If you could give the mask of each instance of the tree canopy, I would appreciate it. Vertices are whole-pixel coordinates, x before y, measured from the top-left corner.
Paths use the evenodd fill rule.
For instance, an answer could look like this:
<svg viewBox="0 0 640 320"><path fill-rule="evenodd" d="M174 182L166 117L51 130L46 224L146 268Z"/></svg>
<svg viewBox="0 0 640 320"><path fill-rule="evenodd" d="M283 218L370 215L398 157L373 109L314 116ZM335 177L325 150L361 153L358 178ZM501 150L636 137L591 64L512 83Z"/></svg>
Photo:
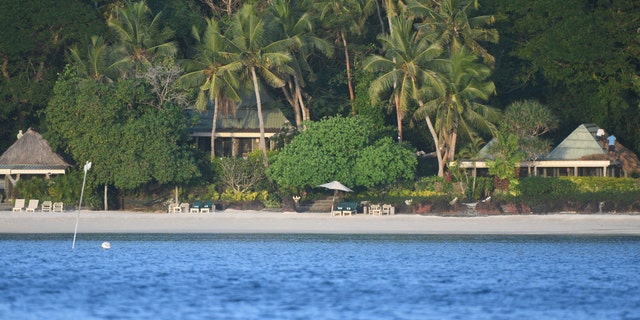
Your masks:
<svg viewBox="0 0 640 320"><path fill-rule="evenodd" d="M467 142L477 143L482 138L489 138L492 121L482 123L496 113L489 106L502 110L515 101L538 100L558 117L558 130L549 135L557 142L580 123L595 123L617 136L619 141L636 152L640 151L640 131L634 123L640 121L640 37L637 20L640 4L632 1L550 0L441 0L382 1L364 0L334 1L320 0L232 1L174 0L137 1L127 0L7 0L0 2L0 98L0 149L7 148L18 130L38 126L45 135L58 124L48 122L51 107L73 96L62 84L53 90L59 73L66 77L64 69L66 62L73 64L78 76L98 83L84 85L96 91L93 95L83 90L84 100L104 94L125 94L116 82L134 80L135 88L153 91L140 76L157 67L160 60L173 60L181 67L204 56L202 44L190 36L193 25L203 31L207 24L205 17L219 26L219 32L240 45L239 20L266 23L253 25L267 28L263 43L250 50L228 51L227 57L247 67L261 61L252 89L267 93L280 104L292 123L299 125L301 120L317 121L329 116L368 112L376 107L388 113L374 118L376 127L406 129L405 142L448 160ZM397 51L407 38L415 48L438 45L443 52L434 58L439 64L423 64L409 51ZM426 81L410 75L413 67L435 72L448 89L445 95L429 95L437 90ZM389 81L376 92L381 101L366 99L370 85L382 76L381 69L408 82ZM474 86L455 75L452 65L463 51L469 55L456 61L474 64L475 70L457 68L467 75L476 73ZM168 117L173 104L137 96L138 102L152 103ZM366 58L373 56L386 60L387 68L364 68ZM480 93L458 104L467 87ZM296 42L297 46L266 46L283 39ZM416 110L440 99L442 108ZM220 65L214 62L198 69L207 74ZM425 115L431 116L433 131L428 130ZM433 36L432 42L420 42L425 35ZM283 62L276 68L262 68L277 62ZM124 98L99 96L104 100ZM241 9L249 3L254 10ZM407 27L402 34L395 27ZM374 146L379 138L367 142ZM186 125L184 118L177 127ZM55 97L62 92L68 97Z"/></svg>
<svg viewBox="0 0 640 320"><path fill-rule="evenodd" d="M326 182L336 180L353 187L359 186L370 187L399 180L413 178L417 162L415 153L402 145L396 143L389 137L377 137L371 129L371 125L357 117L342 117L338 116L328 118L312 123L278 154L267 171L267 175L283 187L313 187Z"/></svg>
<svg viewBox="0 0 640 320"><path fill-rule="evenodd" d="M143 184L155 181L162 184L173 183L182 183L199 174L186 143L185 124L181 108L173 105L158 109L154 107L153 96L147 85L139 79L132 79L111 84L104 84L76 79L74 70L70 68L64 73L55 86L54 95L46 110L49 127L47 136L53 146L58 147L70 154L79 164L89 160L93 163L92 174L97 184L112 185L121 189L132 190Z"/></svg>

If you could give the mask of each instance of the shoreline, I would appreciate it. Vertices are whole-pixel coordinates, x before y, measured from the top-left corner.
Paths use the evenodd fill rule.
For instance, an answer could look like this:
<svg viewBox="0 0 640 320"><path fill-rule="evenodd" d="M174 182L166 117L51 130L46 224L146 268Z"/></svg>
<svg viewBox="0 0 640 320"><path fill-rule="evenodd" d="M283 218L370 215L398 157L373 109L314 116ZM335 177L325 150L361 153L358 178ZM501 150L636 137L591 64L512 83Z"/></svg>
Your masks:
<svg viewBox="0 0 640 320"><path fill-rule="evenodd" d="M79 216L78 234L101 233L249 233L284 234L288 233L307 234L372 234L467 235L629 235L640 236L640 214L586 214L560 213L541 215L508 215L461 217L451 217L410 214L400 214L388 216L373 216L360 214L352 216L332 216L328 213L286 213L228 209L212 213L149 213L125 211L69 211L61 213L35 213L0 211L0 234L61 233L73 233L77 216Z"/></svg>

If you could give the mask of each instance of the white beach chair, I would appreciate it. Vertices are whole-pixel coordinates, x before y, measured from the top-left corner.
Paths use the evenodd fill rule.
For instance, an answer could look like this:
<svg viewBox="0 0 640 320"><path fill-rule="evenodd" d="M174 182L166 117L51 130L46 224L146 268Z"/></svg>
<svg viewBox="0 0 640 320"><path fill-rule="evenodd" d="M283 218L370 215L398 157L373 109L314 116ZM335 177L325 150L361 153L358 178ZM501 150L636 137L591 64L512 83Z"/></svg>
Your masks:
<svg viewBox="0 0 640 320"><path fill-rule="evenodd" d="M52 201L44 201L41 206L41 211L44 212L51 212L52 208Z"/></svg>
<svg viewBox="0 0 640 320"><path fill-rule="evenodd" d="M181 207L176 203L170 203L168 208L168 212L171 213L177 213L181 212Z"/></svg>
<svg viewBox="0 0 640 320"><path fill-rule="evenodd" d="M394 215L395 213L395 209L392 205L388 204L384 204L382 207L382 214L385 215Z"/></svg>
<svg viewBox="0 0 640 320"><path fill-rule="evenodd" d="M381 205L377 204L372 204L369 209L369 213L372 215L382 215L382 209Z"/></svg>
<svg viewBox="0 0 640 320"><path fill-rule="evenodd" d="M14 205L13 209L11 210L14 212L16 211L21 212L22 210L25 206L25 199L16 199Z"/></svg>
<svg viewBox="0 0 640 320"><path fill-rule="evenodd" d="M35 212L39 204L39 200L37 199L30 199L28 205L26 209L26 212Z"/></svg>
<svg viewBox="0 0 640 320"><path fill-rule="evenodd" d="M62 213L64 209L63 202L54 202L52 208L52 212L60 212Z"/></svg>

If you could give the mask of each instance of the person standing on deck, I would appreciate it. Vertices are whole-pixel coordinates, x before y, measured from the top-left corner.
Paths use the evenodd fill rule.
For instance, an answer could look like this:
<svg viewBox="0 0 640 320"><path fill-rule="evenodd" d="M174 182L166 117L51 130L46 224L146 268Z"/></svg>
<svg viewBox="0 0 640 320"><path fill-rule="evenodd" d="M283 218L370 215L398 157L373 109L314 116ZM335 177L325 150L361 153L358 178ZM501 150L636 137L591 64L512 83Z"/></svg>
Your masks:
<svg viewBox="0 0 640 320"><path fill-rule="evenodd" d="M608 152L611 156L611 154L615 154L615 145L616 137L612 134L610 135L609 135L607 139L608 141Z"/></svg>

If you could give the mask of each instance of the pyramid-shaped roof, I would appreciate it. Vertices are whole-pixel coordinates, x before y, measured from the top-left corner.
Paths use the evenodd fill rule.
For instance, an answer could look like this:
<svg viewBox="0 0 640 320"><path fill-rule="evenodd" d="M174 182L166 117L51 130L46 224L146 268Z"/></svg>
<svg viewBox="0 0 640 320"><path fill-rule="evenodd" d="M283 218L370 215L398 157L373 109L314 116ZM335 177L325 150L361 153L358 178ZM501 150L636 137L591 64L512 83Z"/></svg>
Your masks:
<svg viewBox="0 0 640 320"><path fill-rule="evenodd" d="M11 146L0 156L0 175L4 172L19 173L60 173L70 166L68 163L63 160L61 156L52 151L47 141L37 132L30 128Z"/></svg>
<svg viewBox="0 0 640 320"><path fill-rule="evenodd" d="M474 158L473 156L473 160L493 160L496 158L495 157L492 153L492 149L496 143L497 143L495 138L493 138L480 149L478 153Z"/></svg>
<svg viewBox="0 0 640 320"><path fill-rule="evenodd" d="M543 158L546 160L575 160L582 159L586 156L602 155L606 155L605 145L601 144L596 137L596 133L599 128L594 124L581 124L554 149Z"/></svg>

